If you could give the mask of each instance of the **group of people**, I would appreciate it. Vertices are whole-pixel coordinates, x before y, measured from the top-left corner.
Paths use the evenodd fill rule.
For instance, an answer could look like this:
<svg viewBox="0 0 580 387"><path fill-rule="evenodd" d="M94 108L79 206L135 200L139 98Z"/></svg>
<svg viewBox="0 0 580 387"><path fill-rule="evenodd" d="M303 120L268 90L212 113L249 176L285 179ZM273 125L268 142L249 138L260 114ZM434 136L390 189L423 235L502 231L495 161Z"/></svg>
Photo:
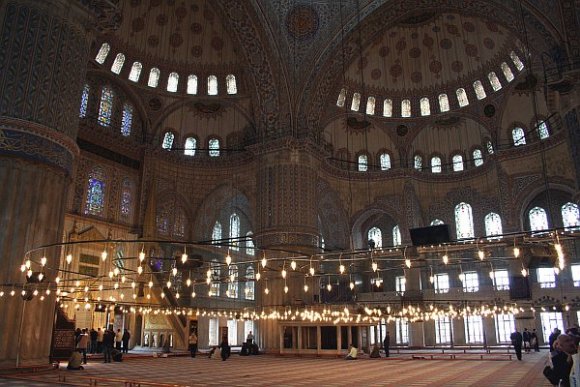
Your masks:
<svg viewBox="0 0 580 387"><path fill-rule="evenodd" d="M112 328L108 329L89 330L88 328L83 329L77 328L75 332L75 350L69 360L67 368L73 370L83 369L82 364L87 364L87 353L95 354L99 353L103 353L105 363L109 363L113 360L117 361L121 361L122 357L122 353L128 353L129 349L129 342L131 335L126 328L123 333L118 329L116 334Z"/></svg>
<svg viewBox="0 0 580 387"><path fill-rule="evenodd" d="M387 330L383 343L383 347L385 352L385 357L390 357L390 334ZM358 353L358 348L350 344L349 347L349 351L345 359L348 360L353 360L357 359ZM371 352L369 356L371 358L379 358L381 357L379 345L375 343Z"/></svg>
<svg viewBox="0 0 580 387"><path fill-rule="evenodd" d="M227 335L224 335L219 345L211 349L209 353L209 359L217 359L221 358L224 361L231 356L231 348L228 341ZM254 341L254 334L250 331L247 336L245 341L242 345L240 355L244 356L245 355L258 354L258 348ZM195 358L198 351L198 338L194 329L190 334L188 341L190 354L192 358Z"/></svg>
<svg viewBox="0 0 580 387"><path fill-rule="evenodd" d="M511 341L513 346L518 360L522 361L522 347L526 353L530 353L533 348L535 352L539 352L539 343L537 333L535 328L531 332L525 327L523 333L518 331L517 327L516 329L510 336Z"/></svg>

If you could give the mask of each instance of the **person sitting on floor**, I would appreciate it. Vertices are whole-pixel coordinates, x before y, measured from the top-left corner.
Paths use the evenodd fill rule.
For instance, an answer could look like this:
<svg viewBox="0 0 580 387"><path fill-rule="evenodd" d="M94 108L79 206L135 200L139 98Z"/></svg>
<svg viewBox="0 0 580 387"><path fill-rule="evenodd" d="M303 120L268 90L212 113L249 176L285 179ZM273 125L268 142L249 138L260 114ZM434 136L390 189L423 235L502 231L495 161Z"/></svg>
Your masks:
<svg viewBox="0 0 580 387"><path fill-rule="evenodd" d="M358 349L351 344L349 346L349 352L345 359L348 360L355 360L357 359Z"/></svg>
<svg viewBox="0 0 580 387"><path fill-rule="evenodd" d="M122 362L122 352L116 349L113 349L111 353L111 354L113 361L118 362Z"/></svg>
<svg viewBox="0 0 580 387"><path fill-rule="evenodd" d="M221 359L221 351L219 347L215 347L211 349L209 353L209 358L212 359Z"/></svg>
<svg viewBox="0 0 580 387"><path fill-rule="evenodd" d="M82 357L80 352L76 351L74 351L71 356L68 363L67 369L70 370L82 370L85 368L81 365L82 361Z"/></svg>
<svg viewBox="0 0 580 387"><path fill-rule="evenodd" d="M379 346L375 343L372 350L370 354L370 358L380 358L380 351Z"/></svg>

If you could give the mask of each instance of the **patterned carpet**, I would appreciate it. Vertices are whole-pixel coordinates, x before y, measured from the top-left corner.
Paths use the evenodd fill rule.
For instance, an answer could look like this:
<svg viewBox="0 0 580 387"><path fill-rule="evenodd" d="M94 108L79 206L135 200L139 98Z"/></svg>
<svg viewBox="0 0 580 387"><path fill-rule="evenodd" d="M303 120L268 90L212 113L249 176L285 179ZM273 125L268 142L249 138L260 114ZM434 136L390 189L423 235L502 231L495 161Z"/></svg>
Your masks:
<svg viewBox="0 0 580 387"><path fill-rule="evenodd" d="M131 385L125 382L140 382L142 386L168 385L179 386L215 385L240 386L350 386L354 385L369 386L551 386L541 374L548 352L524 354L524 361L434 360L412 360L405 358L360 359L355 361L347 361L340 359L269 356L265 355L246 357L234 355L226 361L211 360L204 356L193 359L186 357L160 358L144 357L134 358L121 363L89 363L83 371L58 370L40 374L19 375L20 380L0 379L0 387L45 386L47 382L56 385L90 385L94 378L99 378L98 386L116 386Z"/></svg>

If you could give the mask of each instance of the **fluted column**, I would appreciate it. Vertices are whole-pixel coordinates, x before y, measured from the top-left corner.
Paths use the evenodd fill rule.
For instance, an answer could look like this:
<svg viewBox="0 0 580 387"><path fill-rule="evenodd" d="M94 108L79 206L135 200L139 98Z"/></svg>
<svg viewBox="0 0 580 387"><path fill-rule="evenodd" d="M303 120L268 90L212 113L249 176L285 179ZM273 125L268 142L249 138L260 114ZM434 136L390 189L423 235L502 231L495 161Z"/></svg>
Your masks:
<svg viewBox="0 0 580 387"><path fill-rule="evenodd" d="M50 349L55 302L54 291L41 302L41 292L29 301L24 301L20 294L25 277L19 270L26 252L34 247L61 242L67 190L70 183L74 160L79 151L75 142L82 85L84 79L89 45L86 26L90 12L81 2L57 1L40 1L3 1L0 6L0 180L0 248L1 283L10 285L4 287L5 295L0 301L0 335L0 367L47 363ZM59 255L58 249L46 249L32 254L31 259L38 262L45 255L47 259L46 279L40 288L44 292L48 282L54 281ZM16 296L8 295L12 289L16 289ZM30 293L35 286L28 285L27 289ZM40 267L34 262L35 271Z"/></svg>

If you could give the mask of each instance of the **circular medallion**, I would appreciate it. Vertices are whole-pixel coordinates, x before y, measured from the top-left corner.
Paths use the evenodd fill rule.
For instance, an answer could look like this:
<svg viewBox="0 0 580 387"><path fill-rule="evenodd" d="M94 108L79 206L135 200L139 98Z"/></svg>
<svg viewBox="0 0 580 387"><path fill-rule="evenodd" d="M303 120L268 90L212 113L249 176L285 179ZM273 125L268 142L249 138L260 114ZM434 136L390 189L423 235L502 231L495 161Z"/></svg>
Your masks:
<svg viewBox="0 0 580 387"><path fill-rule="evenodd" d="M440 61L433 59L429 65L429 68L431 72L436 74L440 73L442 69L442 65Z"/></svg>
<svg viewBox="0 0 580 387"><path fill-rule="evenodd" d="M441 40L440 43L441 48L446 49L450 49L452 46L452 41L449 39L445 38Z"/></svg>
<svg viewBox="0 0 580 387"><path fill-rule="evenodd" d="M406 48L406 43L405 39L401 39L396 43L396 47L397 51L401 52L402 51Z"/></svg>
<svg viewBox="0 0 580 387"><path fill-rule="evenodd" d="M199 23L192 23L190 27L192 33L195 34L200 34L202 31L202 25Z"/></svg>
<svg viewBox="0 0 580 387"><path fill-rule="evenodd" d="M472 44L469 44L465 45L465 52L468 56L472 57L476 57L478 54L478 50L476 46Z"/></svg>
<svg viewBox="0 0 580 387"><path fill-rule="evenodd" d="M453 61L451 64L451 68L453 72L460 73L463 69L463 63L460 61Z"/></svg>
<svg viewBox="0 0 580 387"><path fill-rule="evenodd" d="M197 57L201 57L203 50L201 46L197 45L191 48L191 52L192 56Z"/></svg>
<svg viewBox="0 0 580 387"><path fill-rule="evenodd" d="M371 77L373 80L377 80L382 77L382 73L380 69L373 69L371 72Z"/></svg>
<svg viewBox="0 0 580 387"><path fill-rule="evenodd" d="M414 83L420 83L422 80L422 73L420 72L415 72L411 73L411 81Z"/></svg>
<svg viewBox="0 0 580 387"><path fill-rule="evenodd" d="M445 27L447 27L447 31L452 35L457 36L459 35L459 30L457 26L453 24L449 24Z"/></svg>
<svg viewBox="0 0 580 387"><path fill-rule="evenodd" d="M423 45L430 49L432 48L434 43L434 39L430 36L428 34L424 34L423 43Z"/></svg>
<svg viewBox="0 0 580 387"><path fill-rule="evenodd" d="M157 47L159 44L159 38L155 35L150 35L147 40L148 45L152 47Z"/></svg>
<svg viewBox="0 0 580 387"><path fill-rule="evenodd" d="M167 16L164 14L159 14L156 18L156 23L160 26L164 26L167 24L168 20Z"/></svg>
<svg viewBox="0 0 580 387"><path fill-rule="evenodd" d="M224 42L223 41L220 37L216 36L214 36L211 41L211 45L214 50L218 51L222 50L224 46Z"/></svg>
<svg viewBox="0 0 580 387"><path fill-rule="evenodd" d="M151 109L152 110L157 111L160 109L161 109L162 104L159 98L153 98L149 100L148 104Z"/></svg>
<svg viewBox="0 0 580 387"><path fill-rule="evenodd" d="M397 135L402 137L406 135L408 133L408 129L407 126L403 125L398 125L396 129Z"/></svg>
<svg viewBox="0 0 580 387"><path fill-rule="evenodd" d="M297 5L289 11L286 21L288 33L296 39L303 40L312 37L318 31L319 25L319 18L317 13L314 8L308 5Z"/></svg>
<svg viewBox="0 0 580 387"><path fill-rule="evenodd" d="M463 29L468 32L473 32L475 31L475 27L473 23L469 21L467 21L463 23Z"/></svg>
<svg viewBox="0 0 580 387"><path fill-rule="evenodd" d="M488 37L485 37L483 41L484 46L488 49L491 50L495 47L495 43L494 40Z"/></svg>
<svg viewBox="0 0 580 387"><path fill-rule="evenodd" d="M409 52L409 56L412 58L418 58L421 54L421 50L417 47L412 47Z"/></svg>
<svg viewBox="0 0 580 387"><path fill-rule="evenodd" d="M174 33L170 36L169 41L169 42L171 46L176 48L182 45L183 41L183 37L178 33Z"/></svg>
<svg viewBox="0 0 580 387"><path fill-rule="evenodd" d="M484 107L484 113L486 117L490 118L494 116L496 110L494 106L495 105L489 104Z"/></svg>
<svg viewBox="0 0 580 387"><path fill-rule="evenodd" d="M133 7L139 7L137 6L141 5L142 0L131 0L130 5Z"/></svg>
<svg viewBox="0 0 580 387"><path fill-rule="evenodd" d="M390 50L388 46L382 46L379 50L379 55L382 57L386 57L389 53Z"/></svg>
<svg viewBox="0 0 580 387"><path fill-rule="evenodd" d="M499 30L499 29L496 23L491 21L486 21L486 25L489 31L494 32L498 32Z"/></svg>
<svg viewBox="0 0 580 387"><path fill-rule="evenodd" d="M390 72L391 76L395 78L399 77L402 74L403 70L401 66L402 65L396 64L392 66L391 65Z"/></svg>

